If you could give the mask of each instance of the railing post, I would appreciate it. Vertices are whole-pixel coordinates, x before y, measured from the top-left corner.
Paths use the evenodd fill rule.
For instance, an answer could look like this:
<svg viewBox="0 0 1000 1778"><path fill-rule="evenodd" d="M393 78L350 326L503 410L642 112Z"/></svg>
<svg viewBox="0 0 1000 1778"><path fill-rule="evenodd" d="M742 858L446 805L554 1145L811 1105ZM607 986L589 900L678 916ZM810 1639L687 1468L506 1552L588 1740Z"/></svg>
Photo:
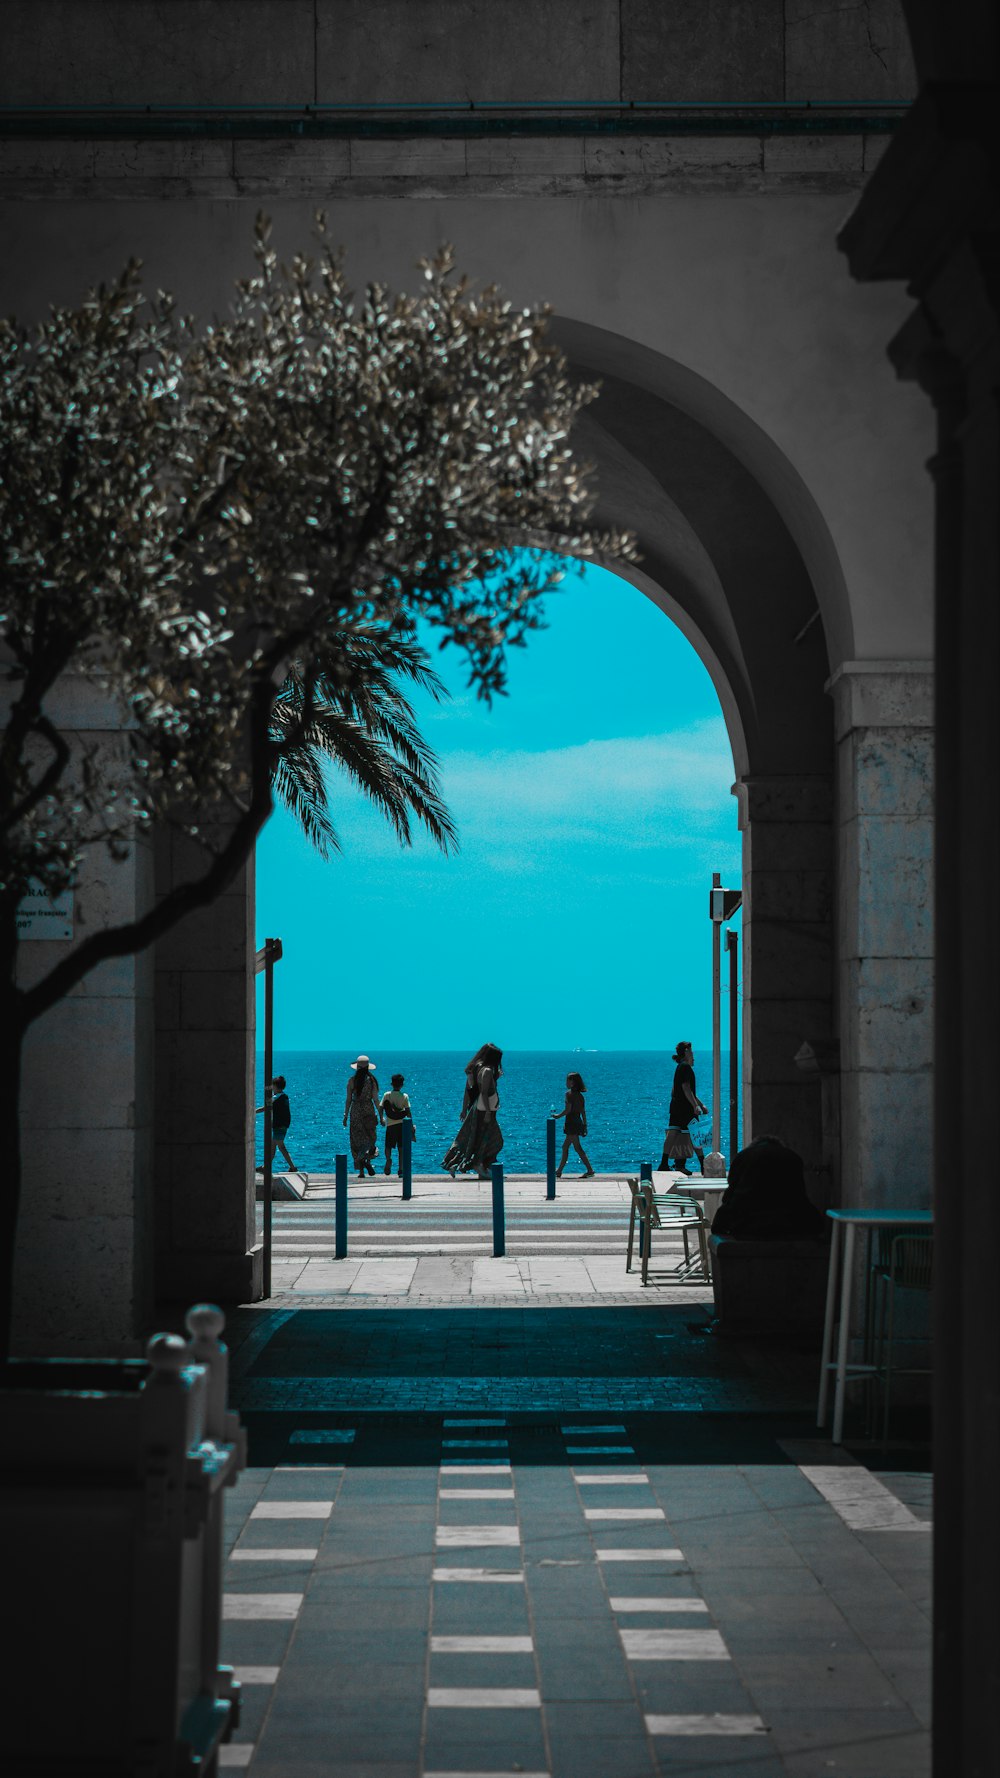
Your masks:
<svg viewBox="0 0 1000 1778"><path fill-rule="evenodd" d="M550 1116L547 1120L546 1131L546 1200L554 1200L556 1195L556 1119Z"/></svg>
<svg viewBox="0 0 1000 1778"><path fill-rule="evenodd" d="M400 1141L401 1145L400 1153L401 1159L402 1196L403 1201L409 1201L412 1196L412 1135L413 1127L411 1119L407 1118L402 1121Z"/></svg>
<svg viewBox="0 0 1000 1778"><path fill-rule="evenodd" d="M335 1259L347 1258L348 1227L347 1222L347 1156L339 1153L335 1158Z"/></svg>
<svg viewBox="0 0 1000 1778"><path fill-rule="evenodd" d="M652 1163L647 1161L640 1164L640 1194L644 1194L644 1189L647 1185L652 1186ZM647 1215L640 1215L639 1236L639 1258L643 1257L645 1248L646 1230L646 1223L649 1205L649 1199L644 1199Z"/></svg>
<svg viewBox="0 0 1000 1778"><path fill-rule="evenodd" d="M493 1226L493 1257L501 1257L505 1255L504 1196L504 1171L502 1163L496 1162L491 1166Z"/></svg>

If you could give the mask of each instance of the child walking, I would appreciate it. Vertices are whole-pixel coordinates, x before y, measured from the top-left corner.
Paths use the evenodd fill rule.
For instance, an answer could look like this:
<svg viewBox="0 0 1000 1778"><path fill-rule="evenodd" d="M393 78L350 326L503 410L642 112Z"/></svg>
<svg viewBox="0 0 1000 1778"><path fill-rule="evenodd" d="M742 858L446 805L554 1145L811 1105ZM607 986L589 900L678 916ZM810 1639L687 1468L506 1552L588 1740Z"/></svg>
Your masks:
<svg viewBox="0 0 1000 1778"><path fill-rule="evenodd" d="M271 1126L272 1142L271 1158L272 1162L277 1148L281 1152L289 1171L297 1171L286 1146L286 1139L291 1119L290 1107L285 1077L279 1075L272 1079L272 1122ZM262 1113L266 1107L262 1106L255 1108L258 1114Z"/></svg>
<svg viewBox="0 0 1000 1778"><path fill-rule="evenodd" d="M392 1170L392 1152L395 1147L397 1154L397 1176L401 1176L402 1145L401 1140L403 1122L412 1115L407 1093L403 1092L404 1077L400 1072L391 1076L391 1090L385 1093L380 1101L379 1110L385 1121L385 1159L384 1174L389 1175Z"/></svg>
<svg viewBox="0 0 1000 1778"><path fill-rule="evenodd" d="M553 1115L564 1118L564 1137L561 1157L556 1172L556 1177L561 1178L572 1146L583 1161L586 1170L581 1177L585 1178L594 1177L594 1171L582 1146L581 1138L587 1134L585 1097L586 1087L579 1073L573 1072L566 1077L566 1094L564 1110Z"/></svg>

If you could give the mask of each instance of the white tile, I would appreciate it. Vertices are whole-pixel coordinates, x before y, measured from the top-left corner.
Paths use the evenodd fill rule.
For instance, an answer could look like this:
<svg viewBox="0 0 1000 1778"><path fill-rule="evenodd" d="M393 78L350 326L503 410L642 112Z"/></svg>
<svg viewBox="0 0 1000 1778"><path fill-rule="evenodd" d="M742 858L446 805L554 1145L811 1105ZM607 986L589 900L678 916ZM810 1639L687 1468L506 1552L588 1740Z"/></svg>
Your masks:
<svg viewBox="0 0 1000 1778"><path fill-rule="evenodd" d="M246 1769L249 1765L255 1749L255 1743L229 1743L218 1747L217 1762L220 1769Z"/></svg>
<svg viewBox="0 0 1000 1778"><path fill-rule="evenodd" d="M623 1628L620 1632L625 1653L630 1660L726 1660L730 1658L721 1634L713 1629L632 1629Z"/></svg>
<svg viewBox="0 0 1000 1778"><path fill-rule="evenodd" d="M647 1732L651 1735L676 1736L741 1736L768 1733L760 1716L715 1713L702 1715L646 1715L645 1719Z"/></svg>
<svg viewBox="0 0 1000 1778"><path fill-rule="evenodd" d="M640 1474L632 1472L592 1474L586 1471L573 1471L574 1478L578 1485L613 1485L617 1486L636 1485L649 1486L648 1477L644 1474Z"/></svg>
<svg viewBox="0 0 1000 1778"><path fill-rule="evenodd" d="M223 1593L223 1620L228 1621L291 1621L295 1619L301 1607L304 1596L301 1592L289 1593L239 1594Z"/></svg>
<svg viewBox="0 0 1000 1778"><path fill-rule="evenodd" d="M657 1507L647 1508L600 1508L584 1509L584 1518L589 1521L636 1521L665 1520L664 1510Z"/></svg>
<svg viewBox="0 0 1000 1778"><path fill-rule="evenodd" d="M471 1526L446 1526L438 1525L435 1529L435 1543L442 1548L501 1546L517 1546L521 1540L518 1526L491 1525Z"/></svg>
<svg viewBox="0 0 1000 1778"><path fill-rule="evenodd" d="M801 1473L821 1495L849 1528L861 1531L881 1530L931 1532L931 1522L918 1519L909 1508L863 1466L845 1464L822 1466L799 1466Z"/></svg>
<svg viewBox="0 0 1000 1778"><path fill-rule="evenodd" d="M435 1567L432 1573L432 1580L436 1582L449 1583L453 1582L494 1584L515 1583L522 1583L524 1579L523 1570L484 1568L457 1568Z"/></svg>
<svg viewBox="0 0 1000 1778"><path fill-rule="evenodd" d="M514 1503L515 1497L514 1489L488 1488L484 1489L464 1488L442 1488L439 1489L439 1499L498 1499Z"/></svg>
<svg viewBox="0 0 1000 1778"><path fill-rule="evenodd" d="M280 1669L276 1666L237 1666L233 1668L234 1679L241 1685L247 1686L254 1685L272 1685L276 1683Z"/></svg>
<svg viewBox="0 0 1000 1778"><path fill-rule="evenodd" d="M459 1772L455 1771L439 1772L425 1771L422 1778L510 1778L510 1768L505 1772ZM518 1778L551 1778L547 1772L521 1772Z"/></svg>
<svg viewBox="0 0 1000 1778"><path fill-rule="evenodd" d="M430 1687L426 1698L429 1708L465 1708L469 1709L524 1708L541 1708L540 1692L534 1688L440 1688Z"/></svg>
<svg viewBox="0 0 1000 1778"><path fill-rule="evenodd" d="M431 1640L431 1653L533 1653L533 1643L530 1635L432 1635Z"/></svg>
<svg viewBox="0 0 1000 1778"><path fill-rule="evenodd" d="M511 1465L509 1461L494 1462L483 1460L468 1463L451 1460L445 1460L442 1465L441 1472L442 1479L458 1475L470 1475L479 1476L496 1474L508 1476L511 1472Z"/></svg>
<svg viewBox="0 0 1000 1778"><path fill-rule="evenodd" d="M705 1600L685 1597L620 1596L611 1598L609 1602L612 1610L617 1613L645 1613L692 1612L707 1613L708 1608Z"/></svg>
<svg viewBox="0 0 1000 1778"><path fill-rule="evenodd" d="M289 1464L275 1466L274 1474L314 1474L318 1473L341 1474L344 1468L343 1464L326 1465L322 1464Z"/></svg>
<svg viewBox="0 0 1000 1778"><path fill-rule="evenodd" d="M356 1434L355 1429L319 1428L303 1428L293 1432L289 1441L292 1445L327 1444L348 1444L354 1442Z"/></svg>
<svg viewBox="0 0 1000 1778"><path fill-rule="evenodd" d="M646 1562L655 1563L684 1561L682 1552L678 1549L663 1547L650 1549L597 1549L596 1556L598 1561L609 1562Z"/></svg>
<svg viewBox="0 0 1000 1778"><path fill-rule="evenodd" d="M238 1546L232 1550L229 1560L256 1561L308 1561L315 1560L319 1553L317 1547L294 1547L244 1548Z"/></svg>
<svg viewBox="0 0 1000 1778"><path fill-rule="evenodd" d="M507 1420L503 1417L495 1417L491 1418L445 1418L442 1426L466 1430L485 1427L494 1428L505 1426Z"/></svg>
<svg viewBox="0 0 1000 1778"><path fill-rule="evenodd" d="M324 1520L330 1517L333 1507L333 1500L277 1500L258 1502L251 1511L251 1519L289 1520L302 1519L317 1519Z"/></svg>
<svg viewBox="0 0 1000 1778"><path fill-rule="evenodd" d="M625 1434L626 1426L617 1424L587 1425L571 1425L567 1424L560 1427L563 1436Z"/></svg>

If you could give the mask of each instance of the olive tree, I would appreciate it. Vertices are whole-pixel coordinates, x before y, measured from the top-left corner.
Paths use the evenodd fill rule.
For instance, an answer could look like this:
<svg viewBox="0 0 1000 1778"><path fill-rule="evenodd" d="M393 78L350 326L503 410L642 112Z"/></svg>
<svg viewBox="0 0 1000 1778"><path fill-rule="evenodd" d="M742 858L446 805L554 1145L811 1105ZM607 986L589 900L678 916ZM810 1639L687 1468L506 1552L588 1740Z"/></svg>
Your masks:
<svg viewBox="0 0 1000 1778"><path fill-rule="evenodd" d="M394 294L375 284L355 298L320 217L312 253L280 264L264 217L256 221L253 274L236 285L227 316L200 327L167 294L143 295L139 264L32 328L0 320L0 675L6 722L0 753L0 1112L7 1139L0 1239L0 1309L7 1328L20 1170L15 1142L22 1046L31 1025L105 960L138 952L221 892L244 863L269 812L280 759L310 732L320 661L326 674L350 628L409 639L424 618L467 657L471 684L486 698L504 687L505 652L539 624L539 597L559 574L557 552L584 558L630 551L629 541L589 529L594 494L569 445L574 418L596 391L577 385L548 337L546 312L517 310L495 288L477 289L456 275L448 252L422 265L416 294ZM83 932L42 974L18 977L17 909L29 892L55 897L73 886L87 852L101 846L118 858L166 821L202 842L204 866L132 920ZM59 723L60 700L81 683L102 695L114 714L106 740L90 748ZM271 709L292 662L298 671L295 712L275 723Z"/></svg>

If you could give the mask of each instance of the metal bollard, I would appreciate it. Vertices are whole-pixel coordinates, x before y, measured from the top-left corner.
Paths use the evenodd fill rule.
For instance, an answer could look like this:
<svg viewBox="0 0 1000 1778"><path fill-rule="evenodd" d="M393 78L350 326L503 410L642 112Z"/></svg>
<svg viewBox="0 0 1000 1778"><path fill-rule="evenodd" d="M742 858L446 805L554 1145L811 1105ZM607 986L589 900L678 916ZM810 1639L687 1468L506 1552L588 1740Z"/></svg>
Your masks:
<svg viewBox="0 0 1000 1778"><path fill-rule="evenodd" d="M347 1258L348 1225L347 1176L347 1156L339 1153L335 1158L335 1259Z"/></svg>
<svg viewBox="0 0 1000 1778"><path fill-rule="evenodd" d="M546 1199L550 1201L555 1199L556 1193L556 1120L551 1116L547 1119L546 1136Z"/></svg>
<svg viewBox="0 0 1000 1778"><path fill-rule="evenodd" d="M402 1122L400 1141L402 1192L402 1200L409 1201L412 1197L412 1137L413 1127L411 1119L406 1119Z"/></svg>
<svg viewBox="0 0 1000 1778"><path fill-rule="evenodd" d="M640 1194L646 1185L652 1185L652 1162L642 1162L640 1168ZM641 1260L644 1252L646 1233L646 1217L642 1215L640 1219L639 1236L639 1256Z"/></svg>
<svg viewBox="0 0 1000 1778"><path fill-rule="evenodd" d="M502 1163L497 1162L491 1166L493 1223L493 1257L501 1257L505 1255L504 1192L504 1171Z"/></svg>

